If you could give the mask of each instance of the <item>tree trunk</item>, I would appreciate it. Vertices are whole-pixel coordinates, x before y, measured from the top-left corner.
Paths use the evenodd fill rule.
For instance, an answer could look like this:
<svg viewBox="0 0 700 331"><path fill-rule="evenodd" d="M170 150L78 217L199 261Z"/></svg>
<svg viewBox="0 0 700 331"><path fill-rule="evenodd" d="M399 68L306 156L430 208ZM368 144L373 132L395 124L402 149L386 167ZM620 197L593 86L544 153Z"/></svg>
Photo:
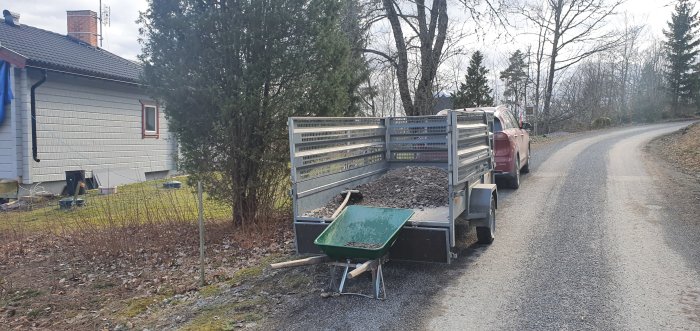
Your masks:
<svg viewBox="0 0 700 331"><path fill-rule="evenodd" d="M418 37L420 41L419 50L420 64L419 68L420 76L412 99L408 78L408 48L404 38L400 19L407 17L401 15L396 9L397 4L391 0L382 0L383 6L392 29L397 55L395 63L397 80L399 85L399 92L406 115L411 116L428 115L433 114L434 84L447 33L448 21L446 0L434 0L430 12L429 21L424 0L416 0L416 19L418 26Z"/></svg>
<svg viewBox="0 0 700 331"><path fill-rule="evenodd" d="M555 27L553 31L552 50L550 58L549 70L548 74L543 111L544 118L545 132L549 134L550 126L550 119L551 101L552 97L556 64L556 58L558 54L559 41L561 30L561 17L563 1L562 0L558 0L555 8L553 8L555 12Z"/></svg>
<svg viewBox="0 0 700 331"><path fill-rule="evenodd" d="M406 46L399 17L392 0L383 0L382 2L393 32L395 44L397 50L396 73L399 86L399 92L406 115L411 116L415 114L412 100L408 83L408 59Z"/></svg>

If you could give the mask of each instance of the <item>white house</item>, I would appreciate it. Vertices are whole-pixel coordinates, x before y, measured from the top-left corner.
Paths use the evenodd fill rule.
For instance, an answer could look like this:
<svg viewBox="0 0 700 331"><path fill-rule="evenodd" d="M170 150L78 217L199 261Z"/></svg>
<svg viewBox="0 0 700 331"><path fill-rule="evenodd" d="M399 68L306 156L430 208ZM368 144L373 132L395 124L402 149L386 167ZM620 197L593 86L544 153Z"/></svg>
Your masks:
<svg viewBox="0 0 700 331"><path fill-rule="evenodd" d="M4 10L4 20L0 22L0 63L9 66L9 77L4 78L8 83L15 97L4 108L4 118L0 119L0 179L17 180L24 189L39 182L45 189L58 193L65 188L66 171L84 170L88 173L115 173L134 181L166 176L176 169L177 144L170 133L163 113L158 104L146 95L139 81L141 68L137 63L120 57L98 47L96 13L91 11L68 11L67 16L68 35L63 35L18 23L19 15Z"/></svg>

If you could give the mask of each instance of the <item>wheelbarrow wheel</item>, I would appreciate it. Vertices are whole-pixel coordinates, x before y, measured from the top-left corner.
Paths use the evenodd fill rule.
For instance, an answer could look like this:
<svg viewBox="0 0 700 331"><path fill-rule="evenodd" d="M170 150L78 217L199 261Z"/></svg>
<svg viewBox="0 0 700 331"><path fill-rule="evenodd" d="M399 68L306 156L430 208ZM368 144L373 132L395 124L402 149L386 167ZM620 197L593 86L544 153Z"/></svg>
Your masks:
<svg viewBox="0 0 700 331"><path fill-rule="evenodd" d="M477 241L481 244L490 244L494 241L496 228L495 222L496 217L495 212L495 201L491 198L491 210L488 216L488 219L486 223L489 226L484 226L476 227Z"/></svg>

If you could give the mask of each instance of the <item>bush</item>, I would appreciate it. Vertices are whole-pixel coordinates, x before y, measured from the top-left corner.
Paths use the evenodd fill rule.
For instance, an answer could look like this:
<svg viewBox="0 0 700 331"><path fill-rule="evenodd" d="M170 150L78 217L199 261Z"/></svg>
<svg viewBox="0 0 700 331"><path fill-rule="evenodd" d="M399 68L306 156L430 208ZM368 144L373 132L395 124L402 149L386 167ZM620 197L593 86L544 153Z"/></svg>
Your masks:
<svg viewBox="0 0 700 331"><path fill-rule="evenodd" d="M596 119L591 123L591 127L595 129L605 128L611 126L612 124L612 120L608 117L600 117Z"/></svg>

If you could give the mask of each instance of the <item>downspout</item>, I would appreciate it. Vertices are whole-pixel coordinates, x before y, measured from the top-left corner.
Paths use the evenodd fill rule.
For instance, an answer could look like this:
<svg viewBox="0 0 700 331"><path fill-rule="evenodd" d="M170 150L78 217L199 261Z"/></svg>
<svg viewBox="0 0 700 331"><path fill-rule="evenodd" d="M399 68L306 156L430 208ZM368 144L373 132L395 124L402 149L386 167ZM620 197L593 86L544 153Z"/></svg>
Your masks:
<svg viewBox="0 0 700 331"><path fill-rule="evenodd" d="M36 99L35 90L47 80L47 74L46 70L42 70L42 78L37 82L31 86L30 100L31 114L32 143L32 152L33 158L35 162L41 162L38 158L37 145L36 122Z"/></svg>

